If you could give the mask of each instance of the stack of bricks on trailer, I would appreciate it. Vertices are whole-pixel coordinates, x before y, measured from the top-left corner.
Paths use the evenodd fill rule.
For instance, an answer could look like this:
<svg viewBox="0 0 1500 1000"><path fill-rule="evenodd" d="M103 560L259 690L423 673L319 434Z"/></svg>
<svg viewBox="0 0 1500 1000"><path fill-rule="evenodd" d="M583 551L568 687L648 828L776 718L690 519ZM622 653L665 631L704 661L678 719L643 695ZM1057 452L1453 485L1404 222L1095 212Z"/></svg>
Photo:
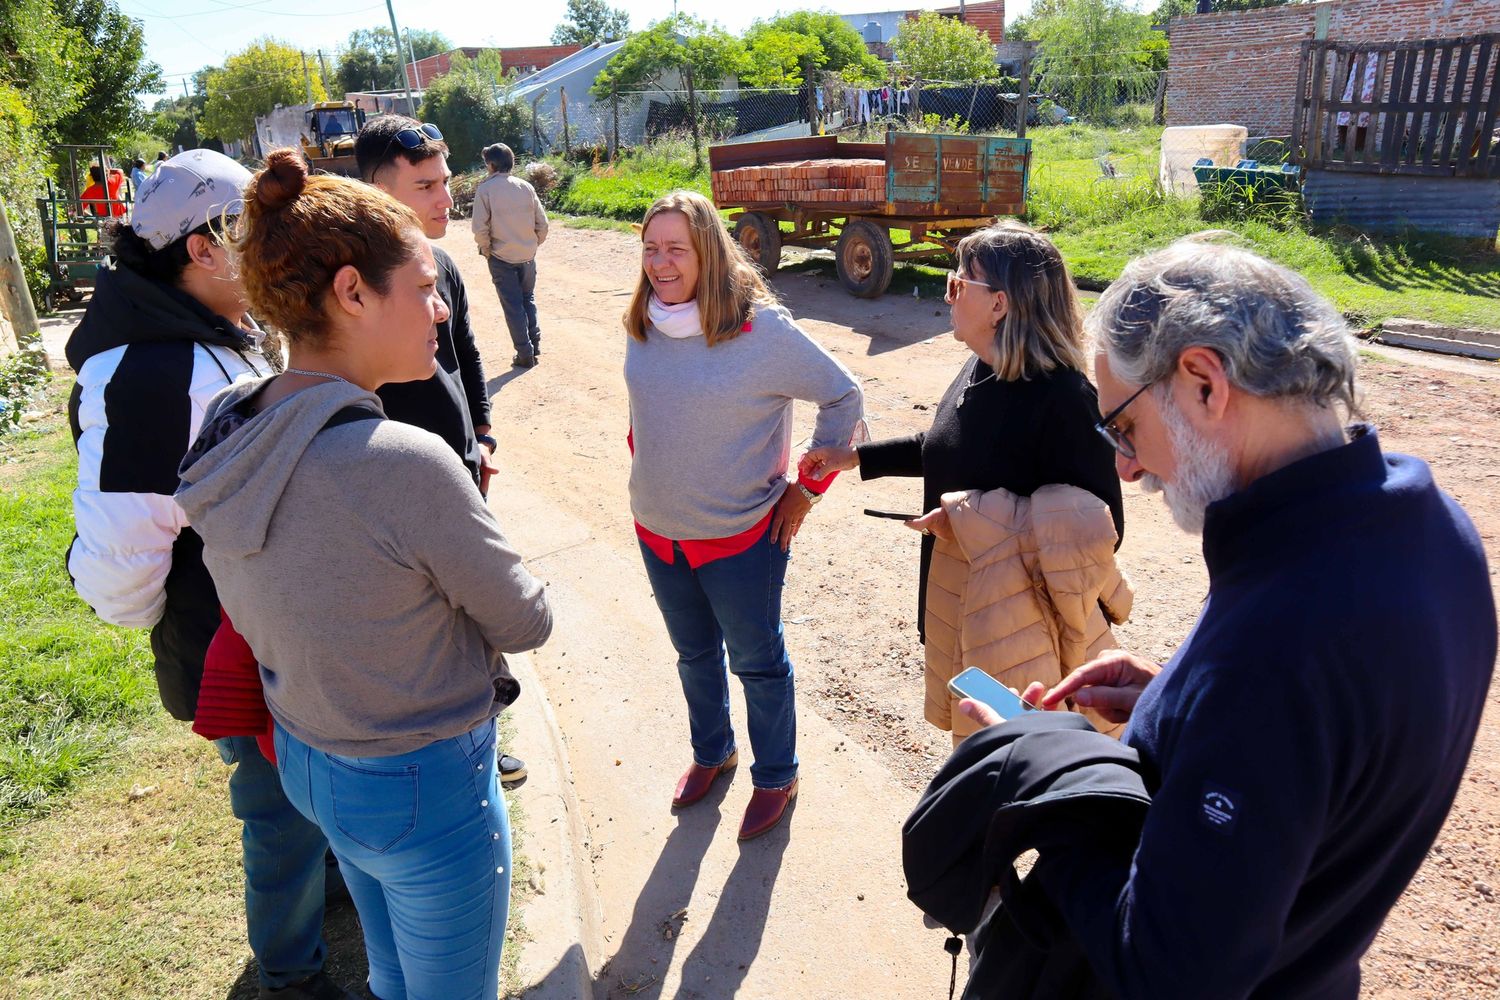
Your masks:
<svg viewBox="0 0 1500 1000"><path fill-rule="evenodd" d="M789 202L802 203L865 204L885 201L886 163L881 159L850 158L800 160L714 171L712 175L712 189L715 200L722 204L747 204Z"/></svg>

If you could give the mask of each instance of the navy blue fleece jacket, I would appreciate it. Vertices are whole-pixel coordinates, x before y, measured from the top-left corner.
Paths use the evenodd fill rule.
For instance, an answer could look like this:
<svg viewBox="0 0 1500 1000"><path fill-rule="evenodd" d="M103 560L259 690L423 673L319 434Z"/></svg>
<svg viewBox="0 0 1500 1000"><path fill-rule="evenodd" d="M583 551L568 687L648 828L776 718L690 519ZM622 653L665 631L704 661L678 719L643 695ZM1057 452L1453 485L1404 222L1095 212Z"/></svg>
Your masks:
<svg viewBox="0 0 1500 1000"><path fill-rule="evenodd" d="M1058 857L1036 869L1100 977L1122 998L1356 998L1360 959L1437 836L1458 789L1477 730L1496 657L1496 617L1485 555L1471 521L1416 458L1382 454L1374 432L1360 427L1351 443L1281 469L1209 508L1202 542L1212 589L1193 633L1141 697L1125 739L1140 752L1154 795L1131 866L1104 857Z"/></svg>

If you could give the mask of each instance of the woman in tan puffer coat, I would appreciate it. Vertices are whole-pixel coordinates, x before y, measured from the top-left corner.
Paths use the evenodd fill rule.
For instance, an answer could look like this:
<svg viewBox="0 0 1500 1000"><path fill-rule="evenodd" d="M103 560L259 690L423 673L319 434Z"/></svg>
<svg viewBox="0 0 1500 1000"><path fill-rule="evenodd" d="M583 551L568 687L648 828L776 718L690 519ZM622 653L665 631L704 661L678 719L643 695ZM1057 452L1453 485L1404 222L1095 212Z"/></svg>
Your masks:
<svg viewBox="0 0 1500 1000"><path fill-rule="evenodd" d="M955 338L971 353L936 407L931 428L923 433L847 447L811 449L800 464L804 477L858 467L862 480L891 476L921 476L925 515L905 523L923 533L918 588L918 630L927 648L927 719L962 736L973 728L947 695L946 682L966 666L977 665L1020 690L1032 679L1052 684L1112 641L1098 599L1103 598L1117 621L1129 608L1112 556L1125 527L1113 447L1096 432L1098 395L1086 376L1081 311L1062 257L1045 235L1008 221L962 239L946 291Z"/></svg>

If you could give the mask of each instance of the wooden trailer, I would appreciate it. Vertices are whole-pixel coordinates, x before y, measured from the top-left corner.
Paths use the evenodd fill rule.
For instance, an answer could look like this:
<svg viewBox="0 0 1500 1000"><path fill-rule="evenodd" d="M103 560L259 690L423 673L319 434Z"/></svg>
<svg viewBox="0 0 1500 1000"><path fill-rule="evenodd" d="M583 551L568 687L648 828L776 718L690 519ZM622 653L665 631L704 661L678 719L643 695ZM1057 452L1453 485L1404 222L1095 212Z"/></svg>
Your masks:
<svg viewBox="0 0 1500 1000"><path fill-rule="evenodd" d="M777 270L783 245L834 248L840 282L856 297L877 297L889 287L895 261L949 259L963 235L991 224L997 216L1018 214L1024 211L1029 177L1030 141L1025 139L892 131L882 143L841 142L833 135L714 146L709 151L713 197L719 208L730 211L736 239L752 260L769 273ZM893 243L892 230L904 230L910 235L899 244Z"/></svg>

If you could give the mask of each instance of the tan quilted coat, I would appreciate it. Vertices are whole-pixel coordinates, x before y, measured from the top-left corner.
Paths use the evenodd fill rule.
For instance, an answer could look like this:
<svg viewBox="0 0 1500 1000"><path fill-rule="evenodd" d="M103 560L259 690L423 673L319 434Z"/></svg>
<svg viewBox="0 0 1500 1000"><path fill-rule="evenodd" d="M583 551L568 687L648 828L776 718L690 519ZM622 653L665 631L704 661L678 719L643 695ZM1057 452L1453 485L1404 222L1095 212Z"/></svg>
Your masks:
<svg viewBox="0 0 1500 1000"><path fill-rule="evenodd" d="M977 666L1019 692L1034 680L1052 686L1073 669L1116 645L1108 625L1127 620L1134 596L1113 558L1117 538L1109 506L1088 492L1073 486L1047 485L1027 499L1003 489L947 493L941 499L957 541L936 540L929 574L926 607L926 719L937 727L965 737L977 727L959 711L946 683L967 666ZM1090 711L1085 712L1097 729L1118 736L1123 726L1106 722Z"/></svg>

